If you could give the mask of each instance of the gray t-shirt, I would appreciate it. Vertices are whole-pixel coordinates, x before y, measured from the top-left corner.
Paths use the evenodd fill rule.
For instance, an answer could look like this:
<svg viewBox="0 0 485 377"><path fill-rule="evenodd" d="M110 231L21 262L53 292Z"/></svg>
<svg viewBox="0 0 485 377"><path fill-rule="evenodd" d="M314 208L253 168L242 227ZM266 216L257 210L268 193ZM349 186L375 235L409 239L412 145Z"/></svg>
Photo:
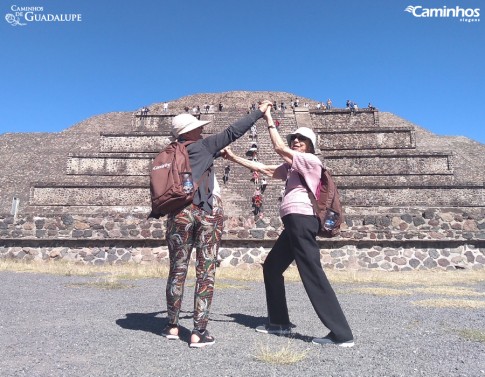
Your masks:
<svg viewBox="0 0 485 377"><path fill-rule="evenodd" d="M204 138L187 146L192 173L193 181L199 183L199 187L192 202L208 213L212 212L213 197L215 173L214 168L214 159L220 157L220 150L227 146L245 134L257 120L263 116L263 112L257 110L237 121L221 132ZM201 177L206 170L210 171L208 177ZM183 135L181 135L178 141L183 141Z"/></svg>

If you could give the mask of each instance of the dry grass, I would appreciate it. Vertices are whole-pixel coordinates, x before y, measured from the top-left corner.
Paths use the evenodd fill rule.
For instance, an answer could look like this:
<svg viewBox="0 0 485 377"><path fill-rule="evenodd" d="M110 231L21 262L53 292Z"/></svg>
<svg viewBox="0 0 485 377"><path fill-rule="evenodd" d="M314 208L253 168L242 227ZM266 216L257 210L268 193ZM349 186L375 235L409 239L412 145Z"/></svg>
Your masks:
<svg viewBox="0 0 485 377"><path fill-rule="evenodd" d="M258 352L253 356L255 359L266 363L282 365L293 364L299 362L303 360L307 357L307 352L293 350L290 340L287 345L275 350L269 349L271 348L267 345L260 344L258 348Z"/></svg>
<svg viewBox="0 0 485 377"><path fill-rule="evenodd" d="M423 293L436 295L453 296L457 297L458 296L468 296L468 297L472 296L476 297L481 296L485 296L485 293L478 292L470 288L466 287L460 287L448 286L436 287L429 287L413 288L413 292Z"/></svg>
<svg viewBox="0 0 485 377"><path fill-rule="evenodd" d="M468 340L478 342L485 343L485 332L483 331L466 329L464 330L457 330L458 334L462 337Z"/></svg>
<svg viewBox="0 0 485 377"><path fill-rule="evenodd" d="M394 296L411 295L412 293L411 291L407 290L390 288L380 287L363 287L359 288L353 289L348 292L353 293L360 293L373 295L378 296Z"/></svg>
<svg viewBox="0 0 485 377"><path fill-rule="evenodd" d="M453 308L472 309L476 309L485 308L485 301L473 300L463 300L441 299L428 299L424 300L412 301L412 305L423 307L446 308Z"/></svg>
<svg viewBox="0 0 485 377"><path fill-rule="evenodd" d="M459 297L476 297L485 296L485 293L477 292L471 288L466 287L444 286L439 287L437 286L431 286L429 287L422 287L405 289L401 289L382 287L361 287L355 288L345 291L341 291L341 293L357 293L368 294L378 296L392 296L411 295L415 293L422 293L434 295L452 296Z"/></svg>
<svg viewBox="0 0 485 377"><path fill-rule="evenodd" d="M68 287L78 287L82 288L87 287L100 289L111 290L122 289L133 288L133 285L125 284L119 281L117 277L113 276L106 276L101 278L95 279L97 280L93 282L77 283L69 284Z"/></svg>
<svg viewBox="0 0 485 377"><path fill-rule="evenodd" d="M168 274L168 267L160 264L135 264L113 265L103 265L99 266L80 264L62 261L38 262L31 262L27 263L10 260L2 260L0 263L0 271L8 271L30 273L35 273L70 276L91 276L108 275L115 276L120 279L132 279L134 280L148 278L155 278L166 277Z"/></svg>
<svg viewBox="0 0 485 377"><path fill-rule="evenodd" d="M334 271L326 272L331 282L346 283L379 283L394 286L408 286L410 287L422 285L427 286L437 286L463 284L472 284L485 281L485 269L483 270L467 270L445 271L438 270L418 271L395 272L375 271L352 271L338 272Z"/></svg>
<svg viewBox="0 0 485 377"><path fill-rule="evenodd" d="M217 278L222 279L244 281L263 281L263 276L262 267L259 265L255 265L249 268L226 267L222 267L217 270ZM301 281L299 274L298 269L292 266L284 273L285 281L290 282Z"/></svg>
<svg viewBox="0 0 485 377"><path fill-rule="evenodd" d="M215 286L216 289L231 289L248 290L250 289L249 286L232 284L231 283L221 282L220 280L216 279Z"/></svg>
<svg viewBox="0 0 485 377"><path fill-rule="evenodd" d="M391 272L379 271L325 271L331 283L338 283L381 284L396 287L411 287L422 286L429 287L452 286L460 284L469 285L485 281L485 270L428 271ZM76 264L62 261L42 262L32 262L28 263L9 260L0 260L0 271L8 271L38 273L52 274L70 276L86 276L111 275L123 279L167 278L168 272L168 265L154 263L150 264L124 264L95 266L91 265ZM260 264L250 268L221 267L217 271L217 279L243 281L263 281L262 270ZM301 281L296 267L290 267L285 273L285 281L290 282ZM194 278L194 268L190 268L188 278Z"/></svg>

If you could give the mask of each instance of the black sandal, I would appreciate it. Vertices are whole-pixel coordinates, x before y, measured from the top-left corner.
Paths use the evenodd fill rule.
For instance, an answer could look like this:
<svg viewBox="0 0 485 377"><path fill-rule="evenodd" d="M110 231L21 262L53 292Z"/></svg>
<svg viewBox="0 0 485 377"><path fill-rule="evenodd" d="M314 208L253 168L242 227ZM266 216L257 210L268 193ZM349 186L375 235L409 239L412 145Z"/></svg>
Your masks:
<svg viewBox="0 0 485 377"><path fill-rule="evenodd" d="M166 338L170 340L177 340L179 339L179 335L177 334L172 334L171 331L172 329L177 328L178 328L178 325L174 324L167 324L163 330L162 331L161 335Z"/></svg>
<svg viewBox="0 0 485 377"><path fill-rule="evenodd" d="M197 335L199 337L199 341L197 342L191 342L190 345L191 348L201 348L207 346L207 345L211 345L215 343L215 339L209 334L208 330L205 330L201 332L198 330L194 329L192 332L193 335Z"/></svg>

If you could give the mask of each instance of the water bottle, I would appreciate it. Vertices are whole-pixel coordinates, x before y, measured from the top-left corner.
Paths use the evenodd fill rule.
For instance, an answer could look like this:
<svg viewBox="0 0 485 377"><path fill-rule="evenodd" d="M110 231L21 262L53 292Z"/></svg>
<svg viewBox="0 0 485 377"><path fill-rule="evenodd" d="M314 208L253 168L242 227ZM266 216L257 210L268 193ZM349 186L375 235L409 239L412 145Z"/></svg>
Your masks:
<svg viewBox="0 0 485 377"><path fill-rule="evenodd" d="M334 211L330 209L327 209L324 220L324 229L328 231L332 231L335 227L338 219L339 218L339 214Z"/></svg>
<svg viewBox="0 0 485 377"><path fill-rule="evenodd" d="M182 177L183 191L188 194L192 192L194 188L193 184L192 175L190 172L185 172L181 173Z"/></svg>

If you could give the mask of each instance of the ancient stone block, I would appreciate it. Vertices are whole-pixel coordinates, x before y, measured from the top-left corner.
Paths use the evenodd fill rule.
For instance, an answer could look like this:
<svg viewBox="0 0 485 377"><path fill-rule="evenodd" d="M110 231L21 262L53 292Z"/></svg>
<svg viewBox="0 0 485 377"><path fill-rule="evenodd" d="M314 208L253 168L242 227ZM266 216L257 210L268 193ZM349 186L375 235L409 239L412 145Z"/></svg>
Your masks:
<svg viewBox="0 0 485 377"><path fill-rule="evenodd" d="M436 259L440 257L440 254L438 250L436 249L428 249L428 254L431 258Z"/></svg>
<svg viewBox="0 0 485 377"><path fill-rule="evenodd" d="M249 238L250 234L248 230L245 229L238 232L238 238L242 239L246 239Z"/></svg>
<svg viewBox="0 0 485 377"><path fill-rule="evenodd" d="M446 267L450 265L450 263L448 259L444 258L441 258L437 260L438 265L442 267Z"/></svg>
<svg viewBox="0 0 485 377"><path fill-rule="evenodd" d="M62 222L65 226L69 226L73 225L74 221L72 215L66 214L65 214L61 216L61 220Z"/></svg>
<svg viewBox="0 0 485 377"><path fill-rule="evenodd" d="M435 215L435 210L431 209L427 209L423 214L423 218L428 219L433 219Z"/></svg>
<svg viewBox="0 0 485 377"><path fill-rule="evenodd" d="M403 266L407 264L407 262L406 258L402 257L394 257L393 259L392 257L392 262L396 264L396 265Z"/></svg>
<svg viewBox="0 0 485 377"><path fill-rule="evenodd" d="M454 215L450 213L442 213L438 216L440 217L442 221L449 223L454 220Z"/></svg>
<svg viewBox="0 0 485 377"><path fill-rule="evenodd" d="M43 219L39 219L41 220L36 220L35 223L36 229L43 229L45 222L45 220Z"/></svg>
<svg viewBox="0 0 485 377"><path fill-rule="evenodd" d="M278 238L280 233L277 231L273 230L269 230L266 234L267 237L273 239L274 239Z"/></svg>
<svg viewBox="0 0 485 377"><path fill-rule="evenodd" d="M413 218L413 222L414 226L418 227L419 226L425 224L425 220L421 217L416 216L414 217Z"/></svg>
<svg viewBox="0 0 485 377"><path fill-rule="evenodd" d="M475 257L474 253L470 250L467 250L464 254L466 258L468 263L474 263L475 261Z"/></svg>
<svg viewBox="0 0 485 377"><path fill-rule="evenodd" d="M161 230L154 230L153 232L152 230L152 234L151 232L153 238L160 239L164 237L164 232Z"/></svg>
<svg viewBox="0 0 485 377"><path fill-rule="evenodd" d="M423 264L426 268L431 269L436 267L437 266L437 262L433 259L432 258L428 258L424 260Z"/></svg>
<svg viewBox="0 0 485 377"><path fill-rule="evenodd" d="M463 224L463 229L464 231L468 231L473 232L478 230L478 228L476 222L473 220L465 220Z"/></svg>
<svg viewBox="0 0 485 377"><path fill-rule="evenodd" d="M407 223L410 224L413 222L413 217L411 215L407 214L403 214L402 216L401 214L401 219Z"/></svg>
<svg viewBox="0 0 485 377"><path fill-rule="evenodd" d="M391 219L390 218L386 216L382 216L377 218L377 225L383 227L389 227L391 223Z"/></svg>
<svg viewBox="0 0 485 377"><path fill-rule="evenodd" d="M417 268L421 263L421 261L415 258L413 258L409 260L409 265L414 268Z"/></svg>

